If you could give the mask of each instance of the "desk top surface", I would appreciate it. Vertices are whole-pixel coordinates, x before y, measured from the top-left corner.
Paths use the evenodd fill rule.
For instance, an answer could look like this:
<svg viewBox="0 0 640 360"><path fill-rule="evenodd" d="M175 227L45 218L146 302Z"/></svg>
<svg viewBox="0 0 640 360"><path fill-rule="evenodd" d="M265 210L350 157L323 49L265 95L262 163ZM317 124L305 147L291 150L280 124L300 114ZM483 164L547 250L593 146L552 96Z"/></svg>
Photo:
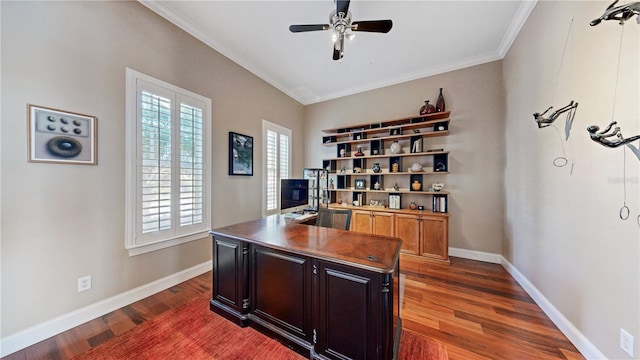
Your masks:
<svg viewBox="0 0 640 360"><path fill-rule="evenodd" d="M380 273L393 273L397 265L402 241L398 238L322 227L298 224L280 215L274 215L268 217L218 228L211 231L214 236L224 236L271 248L309 256Z"/></svg>

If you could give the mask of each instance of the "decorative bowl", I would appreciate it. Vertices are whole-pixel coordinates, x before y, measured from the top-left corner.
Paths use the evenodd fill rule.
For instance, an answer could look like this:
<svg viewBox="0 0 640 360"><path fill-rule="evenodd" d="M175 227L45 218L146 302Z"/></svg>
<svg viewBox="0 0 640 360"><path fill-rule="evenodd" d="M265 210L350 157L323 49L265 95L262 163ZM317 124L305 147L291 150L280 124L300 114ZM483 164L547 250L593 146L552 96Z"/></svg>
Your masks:
<svg viewBox="0 0 640 360"><path fill-rule="evenodd" d="M443 183L433 183L432 186L433 191L439 191L443 188L445 184Z"/></svg>

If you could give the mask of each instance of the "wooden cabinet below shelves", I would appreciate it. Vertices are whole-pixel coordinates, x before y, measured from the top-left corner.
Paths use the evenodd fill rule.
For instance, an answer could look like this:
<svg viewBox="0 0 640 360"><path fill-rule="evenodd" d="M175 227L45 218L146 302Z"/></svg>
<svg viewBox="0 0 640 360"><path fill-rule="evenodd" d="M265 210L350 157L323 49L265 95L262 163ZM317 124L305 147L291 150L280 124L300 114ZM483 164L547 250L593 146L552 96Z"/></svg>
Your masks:
<svg viewBox="0 0 640 360"><path fill-rule="evenodd" d="M396 214L396 221L397 229L396 236L403 240L401 250L403 253L415 255L420 255L420 223L418 220L418 216L407 214Z"/></svg>
<svg viewBox="0 0 640 360"><path fill-rule="evenodd" d="M359 232L369 233L377 235L381 235L394 236L395 232L395 227L394 214L385 212L356 210L352 211L351 230Z"/></svg>
<svg viewBox="0 0 640 360"><path fill-rule="evenodd" d="M419 211L404 209L397 210L387 209L369 209L361 207L338 205L331 205L330 208L343 209L347 208L352 210L351 226L350 230L365 233L398 237L402 240L401 254L429 259L449 261L448 250L448 214L425 211Z"/></svg>
<svg viewBox="0 0 640 360"><path fill-rule="evenodd" d="M396 236L403 240L402 249L403 253L412 255L416 255L448 261L448 218L444 217L428 215L396 214Z"/></svg>

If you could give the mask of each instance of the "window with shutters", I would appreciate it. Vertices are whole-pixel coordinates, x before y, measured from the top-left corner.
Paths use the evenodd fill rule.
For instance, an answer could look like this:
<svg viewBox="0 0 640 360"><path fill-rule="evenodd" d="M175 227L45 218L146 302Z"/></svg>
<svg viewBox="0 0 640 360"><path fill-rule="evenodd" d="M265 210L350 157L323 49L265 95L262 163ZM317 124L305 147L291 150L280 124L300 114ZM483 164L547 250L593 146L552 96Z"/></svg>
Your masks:
<svg viewBox="0 0 640 360"><path fill-rule="evenodd" d="M266 216L279 213L280 203L280 179L289 178L291 174L290 170L291 166L291 130L263 119L263 181L264 187L263 194L263 216Z"/></svg>
<svg viewBox="0 0 640 360"><path fill-rule="evenodd" d="M206 237L211 223L209 150L211 145L211 100L188 91L127 68L126 76L127 130L126 246L131 256Z"/></svg>

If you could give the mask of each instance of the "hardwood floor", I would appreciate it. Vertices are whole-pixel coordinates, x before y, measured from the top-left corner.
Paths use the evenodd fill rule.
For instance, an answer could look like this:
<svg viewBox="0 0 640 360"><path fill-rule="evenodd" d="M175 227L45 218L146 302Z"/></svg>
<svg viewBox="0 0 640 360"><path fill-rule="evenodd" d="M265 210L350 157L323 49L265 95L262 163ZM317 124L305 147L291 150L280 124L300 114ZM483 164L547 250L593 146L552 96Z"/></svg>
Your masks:
<svg viewBox="0 0 640 360"><path fill-rule="evenodd" d="M575 348L507 272L499 265L451 257L451 265L417 262L403 256L401 268L405 278L403 303L401 313L404 330L425 335L440 341L446 346L451 360L462 359L584 359ZM211 271L202 275L29 347L3 358L8 360L25 359L69 359L122 333L170 309L181 305L193 298L211 291Z"/></svg>

